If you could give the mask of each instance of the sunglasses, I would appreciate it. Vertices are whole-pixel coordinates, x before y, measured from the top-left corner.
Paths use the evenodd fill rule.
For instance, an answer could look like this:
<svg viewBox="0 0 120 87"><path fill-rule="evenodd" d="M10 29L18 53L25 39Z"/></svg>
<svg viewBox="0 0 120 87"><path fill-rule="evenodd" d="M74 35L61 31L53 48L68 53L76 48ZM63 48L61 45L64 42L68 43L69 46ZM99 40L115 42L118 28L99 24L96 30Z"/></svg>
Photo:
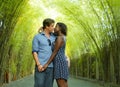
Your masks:
<svg viewBox="0 0 120 87"><path fill-rule="evenodd" d="M47 40L49 44L49 46L51 46L51 42L50 39L47 39Z"/></svg>

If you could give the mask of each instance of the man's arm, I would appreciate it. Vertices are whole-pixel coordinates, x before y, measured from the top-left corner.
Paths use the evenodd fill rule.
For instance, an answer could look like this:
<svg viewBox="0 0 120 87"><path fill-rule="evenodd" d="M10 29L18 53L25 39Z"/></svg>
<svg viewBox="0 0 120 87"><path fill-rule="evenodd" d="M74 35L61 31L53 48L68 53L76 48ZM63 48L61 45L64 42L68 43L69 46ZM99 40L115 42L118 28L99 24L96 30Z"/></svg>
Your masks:
<svg viewBox="0 0 120 87"><path fill-rule="evenodd" d="M42 66L43 67L40 63L38 58L38 54L35 52L31 53L33 54L33 56L36 66L37 64L38 70L39 71L41 71L39 72L43 71L43 70Z"/></svg>
<svg viewBox="0 0 120 87"><path fill-rule="evenodd" d="M38 57L38 54L35 52L31 53L33 54L33 57L37 66L41 65L40 64Z"/></svg>
<svg viewBox="0 0 120 87"><path fill-rule="evenodd" d="M36 66L37 64L38 70L39 71L43 70L42 69L42 65L40 63L38 56L38 52L39 48L38 50L39 47L38 42L38 38L36 36L33 38L32 45L32 53Z"/></svg>

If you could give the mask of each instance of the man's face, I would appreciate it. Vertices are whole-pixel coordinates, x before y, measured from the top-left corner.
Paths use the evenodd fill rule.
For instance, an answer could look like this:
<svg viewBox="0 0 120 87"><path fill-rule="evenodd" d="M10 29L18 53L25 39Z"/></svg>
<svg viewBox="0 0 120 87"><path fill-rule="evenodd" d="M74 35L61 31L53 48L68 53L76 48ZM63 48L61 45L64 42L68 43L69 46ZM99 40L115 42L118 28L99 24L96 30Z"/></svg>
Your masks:
<svg viewBox="0 0 120 87"><path fill-rule="evenodd" d="M54 23L52 23L48 28L49 32L54 32Z"/></svg>

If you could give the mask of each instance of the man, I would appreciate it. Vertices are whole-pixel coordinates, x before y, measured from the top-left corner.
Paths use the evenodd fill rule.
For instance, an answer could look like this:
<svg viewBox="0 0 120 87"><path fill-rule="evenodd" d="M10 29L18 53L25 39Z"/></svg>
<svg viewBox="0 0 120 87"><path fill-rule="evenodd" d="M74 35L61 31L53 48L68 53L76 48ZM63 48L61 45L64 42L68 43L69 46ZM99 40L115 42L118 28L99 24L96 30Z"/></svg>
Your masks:
<svg viewBox="0 0 120 87"><path fill-rule="evenodd" d="M49 59L52 53L52 51L51 46L54 41L55 41L55 37L52 33L54 29L54 23L55 23L53 19L48 18L44 20L43 23L43 31L40 33L34 36L36 37L33 38L32 47L32 51L33 57L35 61L36 66L35 67L35 76L34 74L35 82L34 87L53 87L53 63L50 63L47 69L43 71L43 67L44 65Z"/></svg>

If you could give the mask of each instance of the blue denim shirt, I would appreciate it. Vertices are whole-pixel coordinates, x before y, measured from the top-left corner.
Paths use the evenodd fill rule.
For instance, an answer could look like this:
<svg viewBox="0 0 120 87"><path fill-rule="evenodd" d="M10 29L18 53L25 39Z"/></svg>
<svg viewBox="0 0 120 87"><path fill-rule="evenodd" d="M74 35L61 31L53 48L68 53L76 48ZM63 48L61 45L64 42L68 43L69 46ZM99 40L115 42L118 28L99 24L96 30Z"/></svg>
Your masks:
<svg viewBox="0 0 120 87"><path fill-rule="evenodd" d="M54 44L55 38L55 37L51 32L50 37L50 38L48 38L46 37L44 32L42 32L34 36L32 43L32 52L37 52L38 54L39 61L41 65L43 65L47 62L50 57L52 53L52 49L51 48L53 42ZM51 62L48 67L53 67L53 63ZM47 40L49 39L49 41Z"/></svg>

